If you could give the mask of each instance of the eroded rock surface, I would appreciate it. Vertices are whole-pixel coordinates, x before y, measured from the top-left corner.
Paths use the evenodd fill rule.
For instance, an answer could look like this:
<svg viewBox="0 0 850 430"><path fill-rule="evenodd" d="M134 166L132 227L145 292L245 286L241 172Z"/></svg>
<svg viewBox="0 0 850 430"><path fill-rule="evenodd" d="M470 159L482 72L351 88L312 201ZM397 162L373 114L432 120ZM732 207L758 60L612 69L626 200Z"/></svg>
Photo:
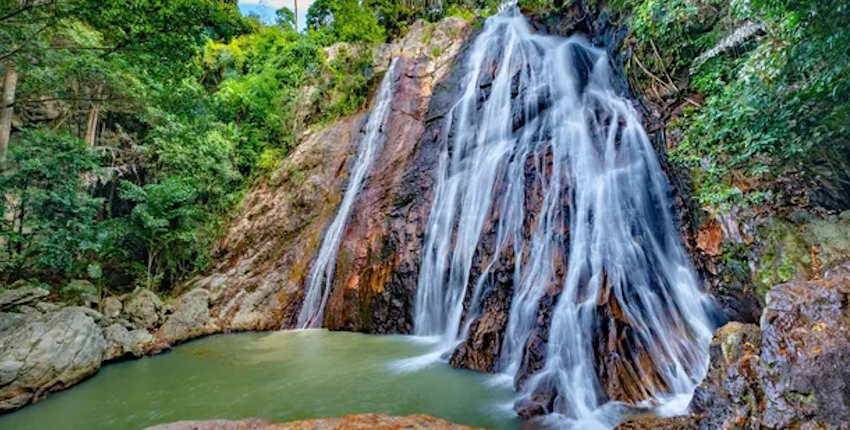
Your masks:
<svg viewBox="0 0 850 430"><path fill-rule="evenodd" d="M7 310L16 306L29 304L49 295L49 291L39 287L22 287L11 289L6 291L0 292L0 310Z"/></svg>
<svg viewBox="0 0 850 430"><path fill-rule="evenodd" d="M123 304L123 313L135 326L146 328L153 328L160 322L162 314L164 310L164 305L160 298L150 290L143 288L137 288Z"/></svg>
<svg viewBox="0 0 850 430"><path fill-rule="evenodd" d="M682 428L717 429L850 429L850 344L850 262L831 270L822 280L792 282L776 286L769 292L759 328L752 324L730 323L717 331L711 345L711 359L707 376L697 389L691 405L693 413L690 417L665 418L638 418L619 427L623 429L678 428L669 426L676 422Z"/></svg>
<svg viewBox="0 0 850 430"><path fill-rule="evenodd" d="M26 318L20 326L0 331L0 411L14 409L41 398L48 393L66 388L93 374L99 369L105 353L105 343L103 335L93 318L80 308L70 307L43 315L33 315Z"/></svg>
<svg viewBox="0 0 850 430"><path fill-rule="evenodd" d="M405 38L386 46L375 54L375 71L384 70L392 57L398 57L400 72L394 86L393 105L382 132L387 141L364 184L347 225L340 248L333 288L326 308L324 327L376 333L409 332L412 328L411 307L430 189L437 152L427 126L433 120L432 95L436 86L450 70L470 31L467 23L460 18L448 18L435 24L421 22L414 25ZM304 284L327 226L333 218L345 187L349 166L362 134L361 130L368 113L364 112L337 121L328 127L305 135L295 150L271 177L253 190L244 201L243 208L218 246L216 256L219 263L212 273L192 284L210 291L212 322L221 330L279 329L294 326L301 303Z"/></svg>
<svg viewBox="0 0 850 430"><path fill-rule="evenodd" d="M207 327L210 321L209 304L209 291L202 289L195 289L181 296L172 314L168 316L165 322L159 330L156 335L159 340L167 344L172 344L176 342L197 337L212 331L212 327Z"/></svg>

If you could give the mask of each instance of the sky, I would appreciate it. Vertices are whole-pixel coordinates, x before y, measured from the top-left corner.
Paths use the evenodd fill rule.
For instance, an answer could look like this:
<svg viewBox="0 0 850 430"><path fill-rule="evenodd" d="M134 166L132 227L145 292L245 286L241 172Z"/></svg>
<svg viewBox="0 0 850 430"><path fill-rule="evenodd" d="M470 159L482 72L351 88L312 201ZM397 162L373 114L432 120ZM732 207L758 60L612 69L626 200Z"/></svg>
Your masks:
<svg viewBox="0 0 850 430"><path fill-rule="evenodd" d="M238 3L240 11L245 15L252 13L260 16L266 22L274 22L276 10L282 7L287 7L294 11L294 4L293 0L240 0ZM303 29L306 24L306 17L307 9L314 0L298 0L298 25L299 29Z"/></svg>

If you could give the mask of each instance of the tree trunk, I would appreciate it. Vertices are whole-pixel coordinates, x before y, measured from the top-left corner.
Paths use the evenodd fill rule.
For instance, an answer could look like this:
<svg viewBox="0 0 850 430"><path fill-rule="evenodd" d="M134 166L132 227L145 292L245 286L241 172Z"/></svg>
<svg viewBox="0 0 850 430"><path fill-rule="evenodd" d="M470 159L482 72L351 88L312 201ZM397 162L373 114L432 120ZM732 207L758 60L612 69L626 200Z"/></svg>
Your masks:
<svg viewBox="0 0 850 430"><path fill-rule="evenodd" d="M101 108L101 102L93 102L89 110L86 133L84 140L88 147L93 147L96 141L99 115ZM102 84L97 87L95 94L95 98L99 98L102 92Z"/></svg>
<svg viewBox="0 0 850 430"><path fill-rule="evenodd" d="M294 0L294 28L296 32L299 32L298 19L298 4L297 0Z"/></svg>
<svg viewBox="0 0 850 430"><path fill-rule="evenodd" d="M13 108L18 77L16 66L13 61L8 61L5 66L5 74L3 82L3 87L2 100L0 100L0 169L5 169L6 164L8 147L10 139Z"/></svg>

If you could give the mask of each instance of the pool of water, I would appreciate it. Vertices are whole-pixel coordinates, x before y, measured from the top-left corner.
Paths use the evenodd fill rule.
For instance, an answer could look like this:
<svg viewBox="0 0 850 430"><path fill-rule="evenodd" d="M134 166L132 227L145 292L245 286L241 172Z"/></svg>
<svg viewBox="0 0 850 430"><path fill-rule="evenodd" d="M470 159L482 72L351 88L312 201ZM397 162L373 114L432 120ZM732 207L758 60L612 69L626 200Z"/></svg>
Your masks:
<svg viewBox="0 0 850 430"><path fill-rule="evenodd" d="M394 415L428 414L459 423L496 429L512 429L518 426L510 407L513 392L493 382L492 377L474 372L452 369L444 363L436 363L423 368L400 370L399 361L429 352L432 346L416 338L397 336L374 336L318 330L220 335L188 343L160 356L107 365L97 375L69 390L51 395L41 402L0 418L0 430L81 429L141 429L151 425L190 419L232 419L259 417L281 421L337 416L356 413L384 413Z"/></svg>

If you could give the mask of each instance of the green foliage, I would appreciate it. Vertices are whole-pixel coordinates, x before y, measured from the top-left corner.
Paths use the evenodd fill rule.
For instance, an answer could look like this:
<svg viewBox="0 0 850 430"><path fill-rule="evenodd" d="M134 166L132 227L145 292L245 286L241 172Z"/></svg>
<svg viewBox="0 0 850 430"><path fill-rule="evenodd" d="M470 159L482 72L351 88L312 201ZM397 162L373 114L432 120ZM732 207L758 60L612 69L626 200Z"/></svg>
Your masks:
<svg viewBox="0 0 850 430"><path fill-rule="evenodd" d="M74 0L78 5L78 17L102 33L107 44L105 54L119 51L147 69L148 73L160 78L187 73L186 69L194 66L193 60L206 39L227 39L248 29L232 3L224 1L196 0Z"/></svg>
<svg viewBox="0 0 850 430"><path fill-rule="evenodd" d="M307 19L307 25L315 39L323 46L327 46L337 42L356 42L379 43L384 41L386 37L385 29L380 25L374 13L357 0L315 0L308 10Z"/></svg>
<svg viewBox="0 0 850 430"><path fill-rule="evenodd" d="M1 237L5 247L1 269L5 273L16 273L18 279L38 275L53 279L77 275L85 269L87 262L97 257L99 246L94 220L97 211L102 201L88 194L82 186L83 177L97 168L96 156L86 149L82 141L70 134L41 129L32 129L25 132L19 139L19 144L11 147L9 171L0 177L0 191L4 195Z"/></svg>
<svg viewBox="0 0 850 430"><path fill-rule="evenodd" d="M840 157L850 151L850 108L845 101L850 95L850 82L845 78L850 72L850 30L845 26L850 14L848 6L842 2L776 2L764 1L751 4L767 21L768 34L758 47L742 58L716 58L701 67L693 82L694 88L708 94L704 106L688 115L678 124L685 138L672 154L675 159L697 169L697 191L702 203L719 206L728 203L747 204L761 197L766 190L758 188L743 193L732 183L735 177L766 182L790 168L804 171L821 160Z"/></svg>
<svg viewBox="0 0 850 430"><path fill-rule="evenodd" d="M198 196L197 188L183 178L167 177L160 182L140 186L124 180L121 185L121 197L135 204L130 217L130 227L126 238L145 250L147 257L147 287L152 288L156 287L160 280L156 278L157 274L161 275L169 271L182 270L195 256L193 245L199 240L198 234L203 215L197 202Z"/></svg>
<svg viewBox="0 0 850 430"><path fill-rule="evenodd" d="M83 295L88 295L97 297L99 294L98 288L94 286L91 282L84 280L72 280L66 284L66 285L59 289L59 294L62 299L74 303L80 302Z"/></svg>

